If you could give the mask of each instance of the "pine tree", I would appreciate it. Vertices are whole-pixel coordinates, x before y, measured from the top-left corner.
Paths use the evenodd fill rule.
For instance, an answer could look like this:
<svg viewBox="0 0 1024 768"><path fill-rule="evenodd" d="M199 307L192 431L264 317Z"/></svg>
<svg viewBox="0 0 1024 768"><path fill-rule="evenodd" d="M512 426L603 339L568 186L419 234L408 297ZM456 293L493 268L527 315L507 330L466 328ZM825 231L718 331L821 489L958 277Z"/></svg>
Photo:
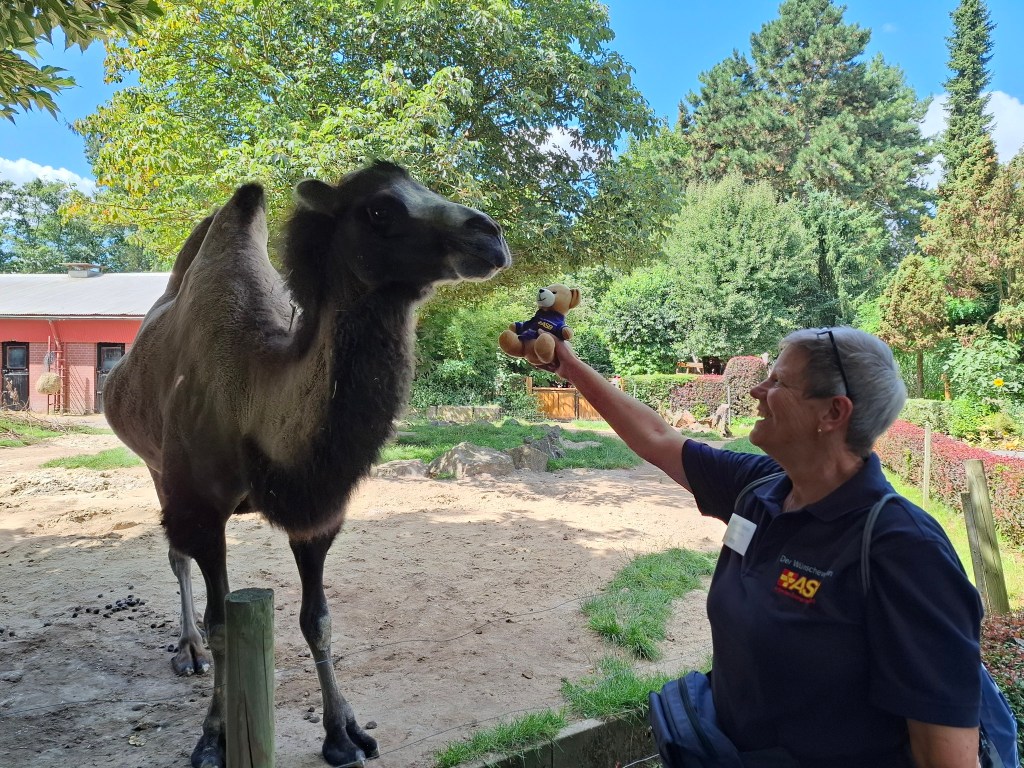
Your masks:
<svg viewBox="0 0 1024 768"><path fill-rule="evenodd" d="M926 109L906 83L901 71L880 59L862 60L871 32L843 21L843 9L826 0L784 0L777 17L751 36L751 59L735 50L732 56L701 75L701 93L687 96L693 112L682 106L680 120L692 146L692 170L698 180L717 180L736 170L747 180L769 181L784 197L805 196L809 190L834 193L844 200L881 208L890 220L904 218L909 211L924 210L920 190L907 182L921 177L929 155L917 124Z"/></svg>
<svg viewBox="0 0 1024 768"><path fill-rule="evenodd" d="M944 85L949 95L947 128L942 143L942 150L946 172L945 183L955 186L965 176L970 176L973 168L980 164L987 165L989 153L994 151L991 142L991 116L986 112L989 96L985 91L991 78L987 67L991 57L991 33L994 28L983 0L961 0L960 4L952 14L954 34L946 40L950 56L948 66L954 74Z"/></svg>

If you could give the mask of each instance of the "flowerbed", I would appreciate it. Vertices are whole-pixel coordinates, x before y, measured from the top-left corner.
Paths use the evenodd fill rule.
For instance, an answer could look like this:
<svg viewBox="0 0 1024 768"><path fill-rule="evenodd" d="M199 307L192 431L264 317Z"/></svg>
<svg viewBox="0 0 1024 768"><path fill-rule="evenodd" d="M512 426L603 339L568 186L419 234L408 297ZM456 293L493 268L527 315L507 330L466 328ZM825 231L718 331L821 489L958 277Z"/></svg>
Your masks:
<svg viewBox="0 0 1024 768"><path fill-rule="evenodd" d="M943 435L933 433L932 438L930 491L952 509L960 509L962 505L961 494L968 491L964 462L969 459L979 459L983 462L996 526L1007 539L1016 545L1024 547L1024 459L1000 456ZM925 432L922 428L898 419L879 440L875 448L883 464L909 482L920 485L922 476Z"/></svg>

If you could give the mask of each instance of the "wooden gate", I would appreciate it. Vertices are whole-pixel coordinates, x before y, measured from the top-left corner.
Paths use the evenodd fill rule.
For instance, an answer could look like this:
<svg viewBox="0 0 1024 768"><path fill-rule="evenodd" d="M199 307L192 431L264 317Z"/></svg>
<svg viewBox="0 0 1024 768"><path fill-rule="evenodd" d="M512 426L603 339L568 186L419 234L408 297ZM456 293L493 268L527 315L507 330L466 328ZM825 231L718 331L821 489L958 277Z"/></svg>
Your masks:
<svg viewBox="0 0 1024 768"><path fill-rule="evenodd" d="M585 398L573 387L532 387L532 380L528 379L527 383L528 391L536 398L538 411L546 418L560 420L602 420L601 416Z"/></svg>

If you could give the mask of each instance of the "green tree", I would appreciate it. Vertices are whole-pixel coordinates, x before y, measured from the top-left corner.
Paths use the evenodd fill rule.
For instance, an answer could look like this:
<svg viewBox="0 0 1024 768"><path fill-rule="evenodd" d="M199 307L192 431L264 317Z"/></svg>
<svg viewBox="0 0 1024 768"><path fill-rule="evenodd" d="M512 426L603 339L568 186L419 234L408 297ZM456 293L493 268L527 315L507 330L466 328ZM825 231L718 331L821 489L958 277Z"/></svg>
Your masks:
<svg viewBox="0 0 1024 768"><path fill-rule="evenodd" d="M67 184L36 179L20 186L0 179L0 272L39 273L57 273L65 270L67 262L85 262L98 264L109 271L146 271L153 267L155 255L129 242L129 230L118 226L95 226L80 217L64 217L61 211L76 194Z"/></svg>
<svg viewBox="0 0 1024 768"><path fill-rule="evenodd" d="M888 66L880 56L864 62L863 55L871 32L843 21L843 9L828 0L785 0L779 8L779 15L751 36L751 59L739 51L700 76L701 90L688 96L692 114L682 104L680 121L692 146L692 168L697 179L716 180L736 171L748 180L767 181L784 196L806 196L811 190L832 193L848 203L857 202L882 212L889 223L915 225L928 199L920 181L931 155L918 127L928 105L917 100L899 68Z"/></svg>
<svg viewBox="0 0 1024 768"><path fill-rule="evenodd" d="M594 172L610 157L622 132L645 133L651 126L650 110L631 83L629 66L605 45L612 39L606 9L594 0L487 0L396 3L376 11L358 0L311 4L294 0L171 0L161 18L111 52L107 64L110 78L136 70L139 80L78 125L88 139L96 178L106 192L92 214L121 223L138 223L141 232L172 253L195 221L242 180L259 179L267 186L271 216L281 216L295 182L306 175L331 179L376 156L399 162L439 192L487 210L503 224L521 268L558 261L569 269L580 256L572 247L572 225L595 194Z"/></svg>
<svg viewBox="0 0 1024 768"><path fill-rule="evenodd" d="M739 175L731 175L719 182L692 185L665 245L683 319L677 337L684 354L727 356L760 353L774 349L782 335L799 327L810 325L818 318L823 295L816 275L816 253L795 201L781 202L767 181L747 185Z"/></svg>
<svg viewBox="0 0 1024 768"><path fill-rule="evenodd" d="M897 350L914 354L916 363L916 397L924 397L924 353L934 348L947 336L947 298L941 269L938 264L917 254L912 254L904 258L879 303L881 319L878 335Z"/></svg>
<svg viewBox="0 0 1024 768"><path fill-rule="evenodd" d="M58 110L53 97L65 88L75 85L74 79L64 75L64 69L47 65L38 66L32 62L40 57L35 45L41 40L52 42L52 32L57 28L63 32L67 47L78 45L84 51L94 40L103 40L129 32L138 32L144 21L156 18L161 13L155 0L96 0L92 2L69 2L65 0L28 0L24 2L5 3L0 10L0 116L13 121L16 113L33 109L45 109L55 116Z"/></svg>
<svg viewBox="0 0 1024 768"><path fill-rule="evenodd" d="M687 319L677 278L671 266L662 262L640 268L615 283L603 297L600 313L614 371L623 375L659 373L673 373L683 351L683 326Z"/></svg>
<svg viewBox="0 0 1024 768"><path fill-rule="evenodd" d="M944 85L949 96L947 125L941 144L945 173L944 183L956 186L962 174L969 176L976 165L990 165L989 160L992 117L986 112L989 98L985 90L990 80L988 69L992 49L991 34L995 26L991 21L984 0L962 0L952 15L954 33L946 40L950 56L948 65L953 75Z"/></svg>
<svg viewBox="0 0 1024 768"><path fill-rule="evenodd" d="M683 133L661 124L650 137L642 139L631 139L625 150L612 161L601 167L596 174L596 194L588 203L573 228L574 247L579 255L576 263L593 264L617 263L623 266L636 266L659 255L662 243L670 228L671 217L678 211L685 189L689 146Z"/></svg>

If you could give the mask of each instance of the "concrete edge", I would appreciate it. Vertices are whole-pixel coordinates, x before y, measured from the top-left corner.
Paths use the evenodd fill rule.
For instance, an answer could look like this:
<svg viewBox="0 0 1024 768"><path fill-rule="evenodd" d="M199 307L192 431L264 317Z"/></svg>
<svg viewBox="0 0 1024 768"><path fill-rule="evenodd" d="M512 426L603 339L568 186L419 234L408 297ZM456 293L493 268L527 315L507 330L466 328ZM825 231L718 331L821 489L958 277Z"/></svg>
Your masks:
<svg viewBox="0 0 1024 768"><path fill-rule="evenodd" d="M463 768L611 768L657 755L657 749L646 716L639 713L635 713L604 719L590 719L568 725L553 739L513 755L490 755L478 761L468 764Z"/></svg>

